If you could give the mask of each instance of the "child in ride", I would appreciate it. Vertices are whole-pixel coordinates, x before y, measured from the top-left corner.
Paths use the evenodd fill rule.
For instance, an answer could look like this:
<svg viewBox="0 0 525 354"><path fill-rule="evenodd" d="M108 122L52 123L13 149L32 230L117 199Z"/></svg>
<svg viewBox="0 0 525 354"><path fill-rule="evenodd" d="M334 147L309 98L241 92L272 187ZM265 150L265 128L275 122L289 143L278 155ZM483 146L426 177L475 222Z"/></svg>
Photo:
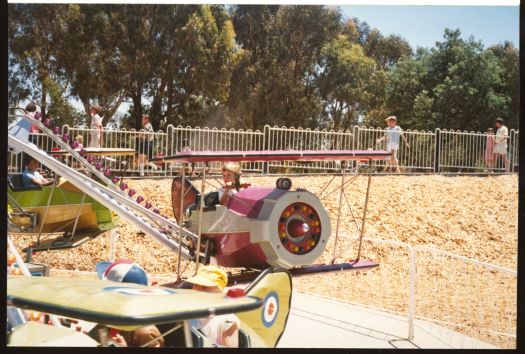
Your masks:
<svg viewBox="0 0 525 354"><path fill-rule="evenodd" d="M242 186L240 182L241 170L239 163L235 162L227 162L222 166L222 171L224 186L218 189L219 199L221 205L224 205L233 195L239 191Z"/></svg>
<svg viewBox="0 0 525 354"><path fill-rule="evenodd" d="M386 139L387 145L386 151L393 153L392 154L389 161L385 166L384 171L385 173L389 167L395 168L395 173L401 173L398 165L397 152L399 148L400 137L402 137L408 150L410 147L405 136L402 131L401 127L397 126L397 118L394 116L390 116L385 119L388 125L384 137L376 140L377 145Z"/></svg>
<svg viewBox="0 0 525 354"><path fill-rule="evenodd" d="M148 276L144 269L137 264L125 259L120 259L114 262L101 261L97 263L96 269L99 279L124 283L132 283L144 285L148 285ZM121 331L113 329L109 331L109 336L114 342L120 346L129 347L140 347L144 346L151 347L164 347L164 340L158 328L154 325L147 325L131 331Z"/></svg>
<svg viewBox="0 0 525 354"><path fill-rule="evenodd" d="M39 173L38 169L39 163L35 158L29 157L27 159L26 166L23 172L22 179L23 183L23 187L27 188L30 187L34 187L51 185L55 181L50 178L46 178Z"/></svg>
<svg viewBox="0 0 525 354"><path fill-rule="evenodd" d="M201 330L214 345L220 347L238 347L238 342L240 322L236 315L232 314L224 314L226 315L211 316L190 321L192 327ZM221 269L217 267L209 265L200 267L194 276L186 280L186 282L192 284L192 289L204 292L223 293L228 281L227 274Z"/></svg>

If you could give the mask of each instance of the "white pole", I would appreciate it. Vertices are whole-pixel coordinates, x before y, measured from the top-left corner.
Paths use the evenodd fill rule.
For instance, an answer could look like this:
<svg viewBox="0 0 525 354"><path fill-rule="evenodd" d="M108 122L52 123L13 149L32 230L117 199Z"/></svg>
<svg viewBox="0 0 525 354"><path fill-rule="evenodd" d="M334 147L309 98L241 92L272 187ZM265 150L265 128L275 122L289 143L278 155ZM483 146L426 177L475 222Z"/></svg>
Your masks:
<svg viewBox="0 0 525 354"><path fill-rule="evenodd" d="M408 245L410 262L410 269L409 292L408 317L408 339L413 341L414 337L414 323L416 308L416 278L417 280L416 273L416 256L412 246Z"/></svg>
<svg viewBox="0 0 525 354"><path fill-rule="evenodd" d="M110 250L109 259L112 263L113 262L115 261L115 257L116 251L115 252L116 246L116 242L119 236L115 228L111 230L110 239Z"/></svg>

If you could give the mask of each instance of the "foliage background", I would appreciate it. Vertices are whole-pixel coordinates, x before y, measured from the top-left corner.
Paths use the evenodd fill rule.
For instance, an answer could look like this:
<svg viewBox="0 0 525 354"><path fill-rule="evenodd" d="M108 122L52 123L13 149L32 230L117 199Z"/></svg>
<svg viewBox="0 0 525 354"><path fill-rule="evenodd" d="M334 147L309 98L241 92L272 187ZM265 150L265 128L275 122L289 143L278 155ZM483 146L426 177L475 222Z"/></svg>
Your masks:
<svg viewBox="0 0 525 354"><path fill-rule="evenodd" d="M149 114L155 130L165 128L168 124L260 129L266 124L311 128L348 129L354 125L383 126L383 118L396 114L403 129L432 130L436 128L482 131L493 125L495 117L502 117L509 128L518 128L519 96L519 52L513 43L505 42L486 48L472 37L464 40L459 29L444 29L443 39L431 48L411 48L405 39L395 35L386 36L357 18L344 19L339 8L331 6L253 5L182 5L38 4L8 4L8 78L10 107L33 99L44 113L58 120L60 124L87 124L89 108L96 103L103 107L104 123L139 129L141 114ZM129 115L118 114L117 109L124 101L130 105ZM81 102L81 111L70 102Z"/></svg>

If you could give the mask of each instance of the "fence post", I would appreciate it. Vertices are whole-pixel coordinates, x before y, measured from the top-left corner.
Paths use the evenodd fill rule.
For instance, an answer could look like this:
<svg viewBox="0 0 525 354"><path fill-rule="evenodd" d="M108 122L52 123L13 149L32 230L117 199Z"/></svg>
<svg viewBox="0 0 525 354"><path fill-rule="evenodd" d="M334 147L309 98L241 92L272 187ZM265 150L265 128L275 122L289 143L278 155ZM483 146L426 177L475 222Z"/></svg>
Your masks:
<svg viewBox="0 0 525 354"><path fill-rule="evenodd" d="M408 316L408 339L413 341L414 337L414 322L416 310L416 282L417 278L416 259L416 255L414 250L412 246L408 244L410 262L409 281L409 293Z"/></svg>
<svg viewBox="0 0 525 354"><path fill-rule="evenodd" d="M269 125L265 125L263 131L263 144L262 149L265 150L269 150L270 138L269 136L271 127ZM263 162L263 173L266 175L270 174L269 173L269 162Z"/></svg>
<svg viewBox="0 0 525 354"><path fill-rule="evenodd" d="M354 125L353 128L353 134L352 149L355 150L357 149L357 146L359 138L360 130L358 126L356 125Z"/></svg>
<svg viewBox="0 0 525 354"><path fill-rule="evenodd" d="M511 129L509 133L509 144L508 150L509 168L509 172L513 174L514 170L515 154L519 152L519 148L515 146L516 142L516 133L517 133L515 129Z"/></svg>
<svg viewBox="0 0 525 354"><path fill-rule="evenodd" d="M434 155L435 159L434 164L434 173L438 173L440 168L439 164L440 154L441 145L440 136L441 135L440 132L441 132L439 128L438 127L435 131L435 150Z"/></svg>

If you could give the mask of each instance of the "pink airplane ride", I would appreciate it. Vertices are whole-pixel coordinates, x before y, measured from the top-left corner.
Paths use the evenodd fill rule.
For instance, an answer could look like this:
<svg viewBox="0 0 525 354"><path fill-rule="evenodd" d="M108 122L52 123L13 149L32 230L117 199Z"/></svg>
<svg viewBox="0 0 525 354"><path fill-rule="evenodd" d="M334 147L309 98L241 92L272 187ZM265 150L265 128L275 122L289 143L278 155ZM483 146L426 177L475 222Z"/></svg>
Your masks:
<svg viewBox="0 0 525 354"><path fill-rule="evenodd" d="M326 161L341 161L341 179L339 204L335 234L335 250L337 245L347 161L368 162L369 166L373 160L384 160L390 157L390 152L377 150L280 150L275 151L186 151L157 159L164 163L182 163L181 176L172 181L172 206L177 223L197 237L192 239L185 235L180 235L180 244L186 246L194 256L194 261L205 264L214 263L224 267L244 268L243 272L231 277L230 283L245 282L255 278L261 270L271 267L285 267L293 276L348 270L361 270L379 266L375 262L360 259L363 234L372 172L370 168L357 257L337 263L335 253L331 264L318 264L314 263L324 252L331 234L330 217L317 196L305 189L292 190L292 181L288 178L278 178L275 186L251 186L247 184L223 205L219 203L218 192L203 193L208 162ZM202 183L200 191L193 185L185 174L187 164L194 166L198 163L202 166Z"/></svg>

